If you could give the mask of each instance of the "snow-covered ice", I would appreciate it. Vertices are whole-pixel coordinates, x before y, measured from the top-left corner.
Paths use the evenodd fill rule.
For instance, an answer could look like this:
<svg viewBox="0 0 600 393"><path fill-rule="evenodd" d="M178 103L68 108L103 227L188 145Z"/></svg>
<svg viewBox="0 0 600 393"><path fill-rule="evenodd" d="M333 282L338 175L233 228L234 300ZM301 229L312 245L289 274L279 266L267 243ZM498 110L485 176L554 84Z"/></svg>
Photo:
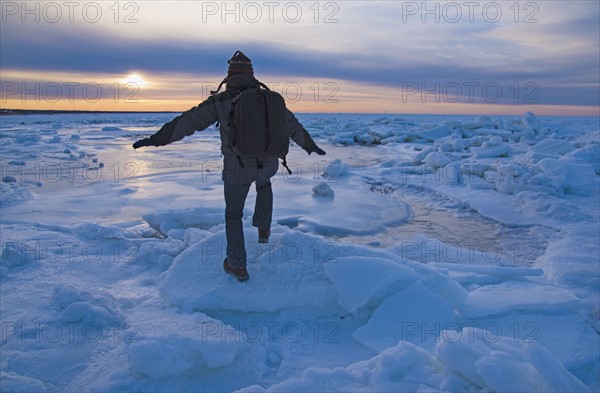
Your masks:
<svg viewBox="0 0 600 393"><path fill-rule="evenodd" d="M293 146L287 158L293 175L281 170L273 180L275 207L270 242L259 245L252 218L255 194L250 192L243 217L251 279L243 284L224 274L225 233L218 131L213 127L168 147L131 150L132 142L155 131L174 114L83 114L4 116L0 118L1 162L0 180L1 391L92 392L119 391L241 391L245 392L318 391L584 392L600 390L600 131L598 118L542 117L529 112L519 116L456 116L299 114L299 118L328 155L316 158Z"/></svg>

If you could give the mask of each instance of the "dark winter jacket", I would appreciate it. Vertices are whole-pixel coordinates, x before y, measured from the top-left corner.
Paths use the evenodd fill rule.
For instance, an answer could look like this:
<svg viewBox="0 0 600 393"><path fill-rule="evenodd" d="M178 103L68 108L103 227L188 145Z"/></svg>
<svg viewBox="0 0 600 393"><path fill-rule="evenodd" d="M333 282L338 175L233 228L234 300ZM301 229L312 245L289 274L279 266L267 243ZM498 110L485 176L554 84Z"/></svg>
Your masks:
<svg viewBox="0 0 600 393"><path fill-rule="evenodd" d="M274 156L263 160L263 169L259 170L256 164L256 160L252 158L246 158L241 162L229 147L227 142L228 120L232 100L239 91L252 86L256 86L258 82L252 74L237 74L229 77L226 90L220 93L211 96L197 106L183 113L165 125L155 134L150 138L155 146L163 146L180 140L187 136L191 135L196 131L202 131L216 122L220 122L221 150L223 157L223 180L235 184L245 184L255 180L260 183L264 183L278 171L278 159ZM287 115L287 126L290 138L297 144L310 154L317 146L308 133L296 118L292 112L288 110Z"/></svg>

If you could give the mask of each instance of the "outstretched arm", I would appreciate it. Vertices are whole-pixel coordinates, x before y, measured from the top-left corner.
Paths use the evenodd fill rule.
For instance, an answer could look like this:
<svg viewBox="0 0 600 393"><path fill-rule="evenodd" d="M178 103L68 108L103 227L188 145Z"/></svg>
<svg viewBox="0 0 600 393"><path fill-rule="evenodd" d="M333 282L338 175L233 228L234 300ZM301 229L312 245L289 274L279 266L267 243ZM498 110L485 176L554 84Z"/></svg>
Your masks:
<svg viewBox="0 0 600 393"><path fill-rule="evenodd" d="M301 147L310 154L314 152L320 155L326 155L325 151L319 148L306 130L302 125L297 119L291 111L287 110L287 122L290 138Z"/></svg>
<svg viewBox="0 0 600 393"><path fill-rule="evenodd" d="M197 106L183 113L162 126L160 130L150 137L141 140L134 143L133 148L137 148L145 146L163 146L180 140L187 136L192 135L196 130L201 131L217 121L218 117L212 96Z"/></svg>

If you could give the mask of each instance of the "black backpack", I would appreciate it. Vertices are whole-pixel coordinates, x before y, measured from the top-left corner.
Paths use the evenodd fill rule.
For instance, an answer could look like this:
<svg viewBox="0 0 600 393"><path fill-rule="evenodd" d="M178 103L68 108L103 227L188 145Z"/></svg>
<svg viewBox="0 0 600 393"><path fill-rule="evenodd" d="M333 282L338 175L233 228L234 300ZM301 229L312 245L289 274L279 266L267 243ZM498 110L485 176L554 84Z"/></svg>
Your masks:
<svg viewBox="0 0 600 393"><path fill-rule="evenodd" d="M228 145L238 157L243 167L241 157L256 157L258 168L262 167L262 159L275 156L282 159L282 165L292 174L286 163L286 158L289 148L289 136L287 126L287 111L283 97L279 94L270 90L266 85L260 83L260 85L243 90L234 97L229 115L229 131L227 135Z"/></svg>

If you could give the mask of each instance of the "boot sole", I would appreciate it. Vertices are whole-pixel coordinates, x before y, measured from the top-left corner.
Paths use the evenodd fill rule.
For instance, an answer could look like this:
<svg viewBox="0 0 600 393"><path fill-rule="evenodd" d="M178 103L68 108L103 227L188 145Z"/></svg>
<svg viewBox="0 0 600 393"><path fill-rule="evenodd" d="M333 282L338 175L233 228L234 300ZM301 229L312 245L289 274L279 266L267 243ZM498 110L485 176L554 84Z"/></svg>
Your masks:
<svg viewBox="0 0 600 393"><path fill-rule="evenodd" d="M246 281L249 279L249 275L243 276L236 274L232 271L227 269L227 266L230 266L225 260L223 264L224 270L225 272L230 275L237 279L237 280L241 282Z"/></svg>

